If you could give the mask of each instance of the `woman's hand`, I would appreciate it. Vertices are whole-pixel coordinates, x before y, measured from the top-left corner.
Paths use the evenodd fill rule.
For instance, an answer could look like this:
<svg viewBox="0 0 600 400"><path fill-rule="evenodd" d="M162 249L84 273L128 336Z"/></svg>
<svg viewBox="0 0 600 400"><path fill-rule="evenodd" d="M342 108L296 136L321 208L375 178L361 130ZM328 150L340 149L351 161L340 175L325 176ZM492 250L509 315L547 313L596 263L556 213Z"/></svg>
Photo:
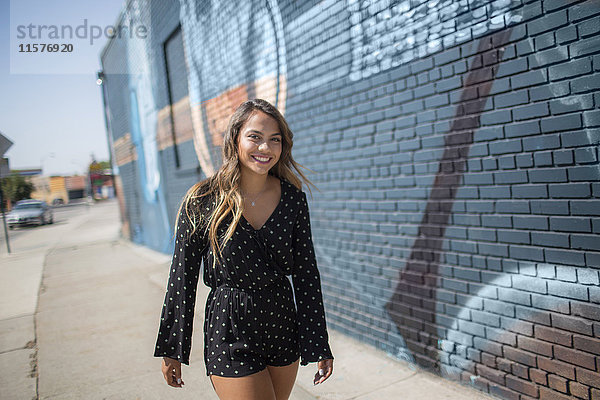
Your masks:
<svg viewBox="0 0 600 400"><path fill-rule="evenodd" d="M317 366L318 364L318 371L315 375L314 380L314 385L321 383L327 379L332 374L333 370L333 359L326 359L324 360L318 361Z"/></svg>
<svg viewBox="0 0 600 400"><path fill-rule="evenodd" d="M177 360L166 357L163 357L162 368L162 372L165 379L168 385L175 387L181 387L185 384L181 379L181 363Z"/></svg>

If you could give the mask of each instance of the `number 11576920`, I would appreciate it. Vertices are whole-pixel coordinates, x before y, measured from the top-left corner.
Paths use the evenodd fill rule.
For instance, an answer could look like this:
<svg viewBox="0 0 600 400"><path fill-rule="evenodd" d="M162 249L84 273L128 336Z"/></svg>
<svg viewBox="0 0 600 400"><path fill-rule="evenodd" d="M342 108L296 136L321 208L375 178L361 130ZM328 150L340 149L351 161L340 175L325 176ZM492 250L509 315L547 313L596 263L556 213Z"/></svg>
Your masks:
<svg viewBox="0 0 600 400"><path fill-rule="evenodd" d="M73 44L67 43L60 44L56 43L52 44L47 44L43 43L37 44L31 44L19 44L19 53L40 53L44 52L51 53L66 52L68 53L73 52Z"/></svg>

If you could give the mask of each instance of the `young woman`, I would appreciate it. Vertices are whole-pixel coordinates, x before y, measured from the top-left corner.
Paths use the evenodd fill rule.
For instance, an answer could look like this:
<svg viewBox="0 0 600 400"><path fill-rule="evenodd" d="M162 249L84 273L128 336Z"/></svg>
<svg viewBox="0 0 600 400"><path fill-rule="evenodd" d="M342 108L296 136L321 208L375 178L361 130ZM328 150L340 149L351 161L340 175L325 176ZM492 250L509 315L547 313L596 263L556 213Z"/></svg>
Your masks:
<svg viewBox="0 0 600 400"><path fill-rule="evenodd" d="M182 388L181 363L189 365L196 290L202 262L204 283L211 288L206 304L204 326L204 359L207 373L220 400L234 399L287 400L295 381L299 365L317 362L318 366L313 384L324 382L333 372L333 356L329 345L319 275L313 246L307 198L300 180L292 171L292 167L308 182L291 155L293 135L281 113L267 101L256 99L243 102L233 115L224 138L223 165L213 176L194 185L185 196L179 209L176 227L176 240L154 356L163 358L162 371L168 385Z"/></svg>

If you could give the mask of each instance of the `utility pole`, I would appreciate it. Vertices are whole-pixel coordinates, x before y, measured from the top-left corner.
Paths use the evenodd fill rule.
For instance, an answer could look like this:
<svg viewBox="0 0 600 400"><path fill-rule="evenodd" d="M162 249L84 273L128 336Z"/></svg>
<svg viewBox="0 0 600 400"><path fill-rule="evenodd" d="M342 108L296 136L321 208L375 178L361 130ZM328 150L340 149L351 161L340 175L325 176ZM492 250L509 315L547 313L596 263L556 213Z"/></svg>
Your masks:
<svg viewBox="0 0 600 400"><path fill-rule="evenodd" d="M2 186L3 178L5 170L9 171L8 166L8 159L0 158L0 206L2 214L3 222L3 227L5 236L5 240L8 254L12 253L11 252L9 235L7 227L6 219L5 206L4 192Z"/></svg>
<svg viewBox="0 0 600 400"><path fill-rule="evenodd" d="M6 245L8 254L12 253L11 252L9 236L7 228L5 209L5 203L4 198L3 191L0 184L0 198L2 215L3 219L3 223L5 238ZM2 179L0 174L0 180Z"/></svg>

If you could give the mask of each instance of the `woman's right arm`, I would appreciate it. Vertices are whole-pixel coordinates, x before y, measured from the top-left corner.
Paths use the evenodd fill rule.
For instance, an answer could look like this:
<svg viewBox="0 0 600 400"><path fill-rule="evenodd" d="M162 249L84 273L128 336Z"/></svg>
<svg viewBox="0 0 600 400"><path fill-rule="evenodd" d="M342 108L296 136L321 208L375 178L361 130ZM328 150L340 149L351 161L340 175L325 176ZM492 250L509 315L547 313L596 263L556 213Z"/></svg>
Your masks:
<svg viewBox="0 0 600 400"><path fill-rule="evenodd" d="M178 215L175 246L172 258L167 286L161 316L160 325L154 353L154 357L167 357L185 364L189 365L196 293L199 276L203 250L206 244L199 229L190 237L192 226L184 210Z"/></svg>

